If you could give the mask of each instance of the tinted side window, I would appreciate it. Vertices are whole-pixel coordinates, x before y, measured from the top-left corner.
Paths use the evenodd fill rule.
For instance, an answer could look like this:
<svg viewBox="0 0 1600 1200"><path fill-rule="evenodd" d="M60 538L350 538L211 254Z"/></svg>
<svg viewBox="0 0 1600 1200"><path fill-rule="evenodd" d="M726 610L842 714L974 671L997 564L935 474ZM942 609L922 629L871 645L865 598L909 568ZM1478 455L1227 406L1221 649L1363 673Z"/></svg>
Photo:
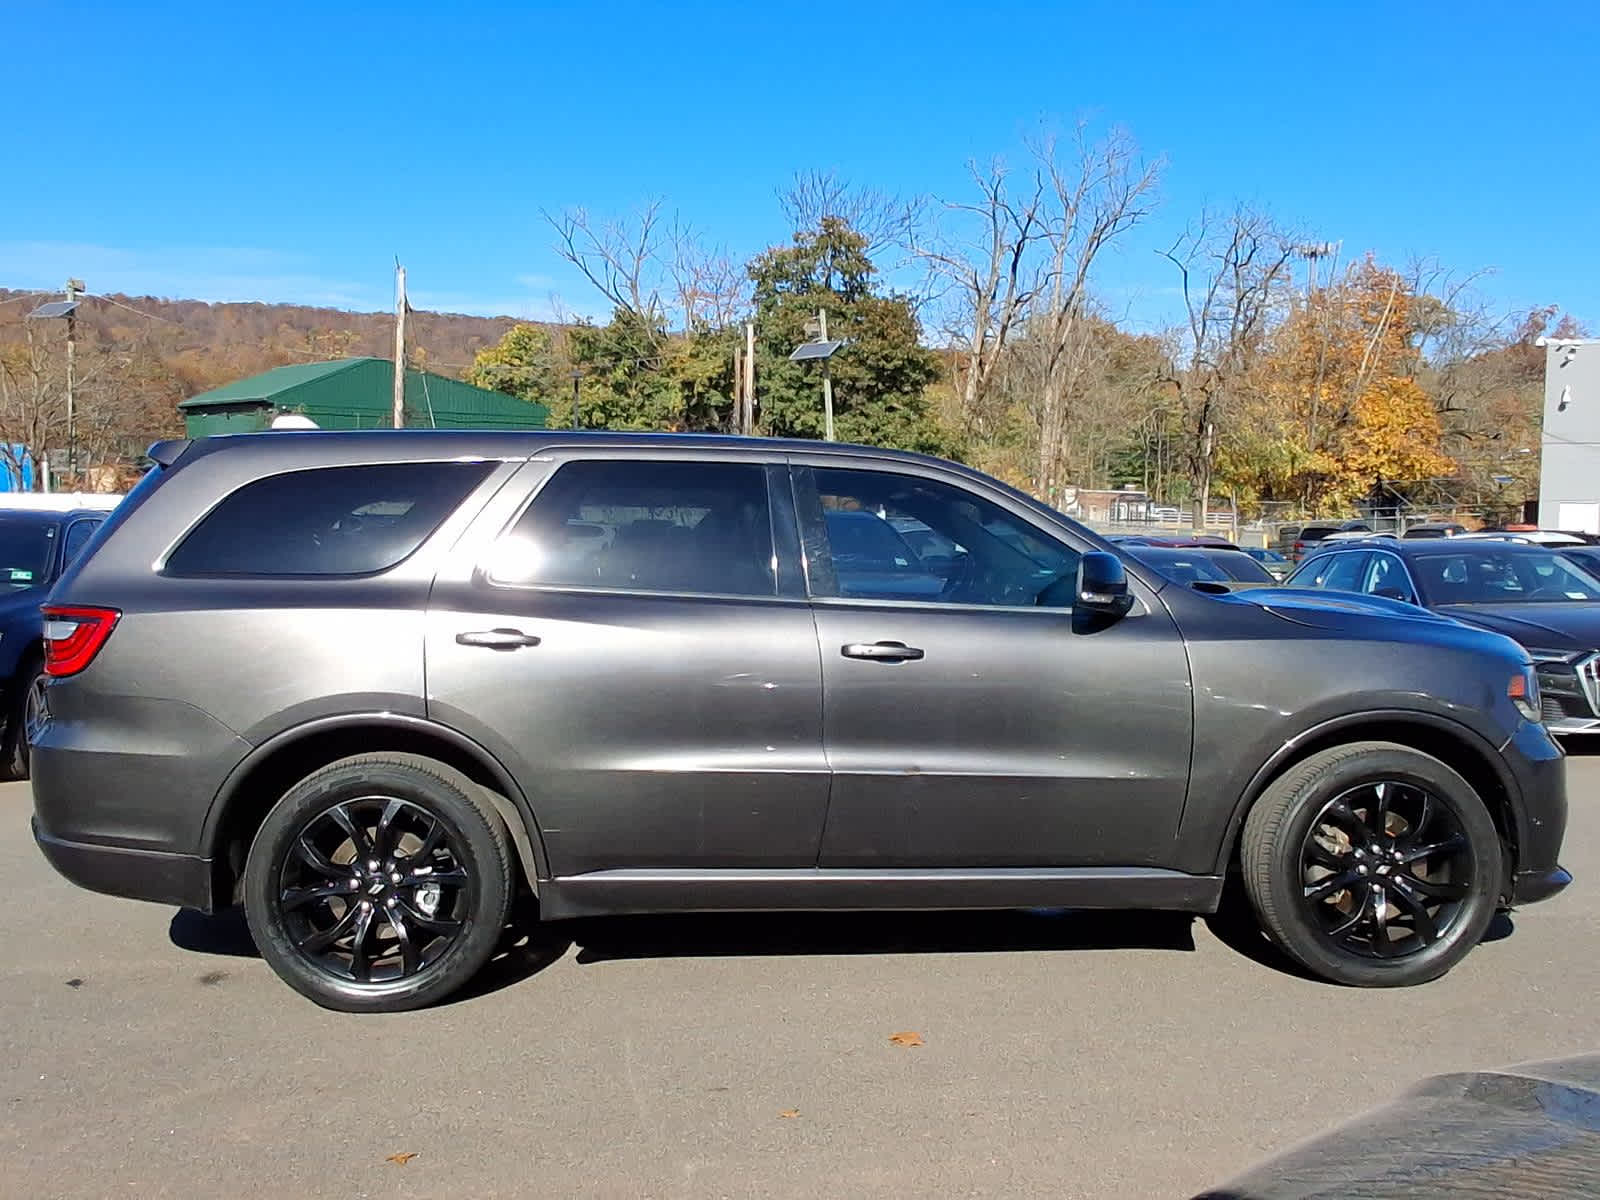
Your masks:
<svg viewBox="0 0 1600 1200"><path fill-rule="evenodd" d="M525 513L495 548L488 574L497 583L733 595L771 596L776 594L773 541L764 467L754 464L604 460L573 462L560 467L535 497Z"/></svg>
<svg viewBox="0 0 1600 1200"><path fill-rule="evenodd" d="M951 485L896 473L839 469L817 469L811 472L832 572L812 570L812 589L816 594L846 598L908 600L988 605L1029 606L1038 604L1052 584L1075 575L1079 554L993 503ZM1070 602L1071 588L1052 592Z"/></svg>
<svg viewBox="0 0 1600 1200"><path fill-rule="evenodd" d="M268 476L237 489L212 510L167 558L166 572L180 575L349 576L390 569L414 552L493 468L493 463L399 463L394 464L321 468Z"/></svg>
<svg viewBox="0 0 1600 1200"><path fill-rule="evenodd" d="M83 519L72 524L67 531L63 547L62 570L76 558L101 522L96 519Z"/></svg>
<svg viewBox="0 0 1600 1200"><path fill-rule="evenodd" d="M1305 578L1296 577L1300 585L1332 590L1359 591L1363 569L1370 555L1366 552L1345 552L1330 554L1313 562L1309 570L1303 572Z"/></svg>
<svg viewBox="0 0 1600 1200"><path fill-rule="evenodd" d="M1395 599L1414 600L1413 592L1408 574L1400 559L1388 553L1376 553L1371 556L1371 561L1364 579L1361 590L1366 593L1380 595Z"/></svg>

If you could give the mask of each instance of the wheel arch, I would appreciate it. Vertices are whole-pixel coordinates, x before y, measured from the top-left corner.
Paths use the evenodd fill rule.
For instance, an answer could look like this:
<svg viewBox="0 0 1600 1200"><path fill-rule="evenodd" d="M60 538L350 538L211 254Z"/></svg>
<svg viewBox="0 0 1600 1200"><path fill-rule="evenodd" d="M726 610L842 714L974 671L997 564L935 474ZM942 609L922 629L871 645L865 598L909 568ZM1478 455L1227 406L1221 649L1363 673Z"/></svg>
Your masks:
<svg viewBox="0 0 1600 1200"><path fill-rule="evenodd" d="M1516 782L1494 746L1470 728L1434 714L1400 710L1377 710L1330 719L1285 742L1257 771L1233 810L1216 864L1219 873L1233 869L1237 864L1243 825L1248 812L1274 780L1315 753L1341 745L1370 741L1391 742L1427 754L1450 766L1470 784L1484 802L1499 834L1506 860L1505 875L1508 887L1517 864L1521 794Z"/></svg>
<svg viewBox="0 0 1600 1200"><path fill-rule="evenodd" d="M540 880L549 878L547 860L537 824L525 794L505 767L483 746L456 730L419 717L373 712L322 718L285 730L259 745L232 769L209 808L201 842L213 865L212 895L220 905L236 899L249 846L269 810L294 783L331 763L360 753L385 752L424 757L446 766L480 787L505 821L517 852L521 874L536 895Z"/></svg>

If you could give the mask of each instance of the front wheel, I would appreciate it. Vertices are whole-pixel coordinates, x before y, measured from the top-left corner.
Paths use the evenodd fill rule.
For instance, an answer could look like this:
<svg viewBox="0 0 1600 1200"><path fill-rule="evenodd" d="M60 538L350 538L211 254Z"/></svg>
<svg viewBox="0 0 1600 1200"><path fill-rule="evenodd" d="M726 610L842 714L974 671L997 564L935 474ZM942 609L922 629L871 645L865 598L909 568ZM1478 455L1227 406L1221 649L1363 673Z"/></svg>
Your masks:
<svg viewBox="0 0 1600 1200"><path fill-rule="evenodd" d="M271 810L251 845L244 881L244 905L251 932L265 960L285 982L324 1007L353 1012L393 1012L419 1008L446 998L480 970L492 955L508 917L513 893L511 851L503 823L487 802L424 763L371 754L337 762L297 784Z"/></svg>
<svg viewBox="0 0 1600 1200"><path fill-rule="evenodd" d="M1338 747L1311 756L1274 782L1252 808L1245 825L1240 857L1245 886L1266 933L1300 964L1329 981L1358 986L1405 986L1437 978L1456 964L1481 940L1496 911L1503 873L1501 845L1493 821L1475 791L1457 772L1433 757L1397 744L1372 742Z"/></svg>

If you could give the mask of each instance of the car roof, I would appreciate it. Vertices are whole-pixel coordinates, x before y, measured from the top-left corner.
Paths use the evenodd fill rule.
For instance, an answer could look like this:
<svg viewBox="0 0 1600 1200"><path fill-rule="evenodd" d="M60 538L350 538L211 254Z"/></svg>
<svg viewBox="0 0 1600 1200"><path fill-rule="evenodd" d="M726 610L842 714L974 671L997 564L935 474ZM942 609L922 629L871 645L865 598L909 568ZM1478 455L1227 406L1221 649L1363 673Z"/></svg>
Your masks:
<svg viewBox="0 0 1600 1200"><path fill-rule="evenodd" d="M1404 558L1445 554L1507 554L1534 555L1547 554L1557 550L1576 549L1577 545L1557 547L1488 539L1416 539L1408 541L1400 539L1379 537L1370 540L1339 542L1319 550L1304 561L1314 558L1321 559L1335 554L1381 550L1397 554Z"/></svg>

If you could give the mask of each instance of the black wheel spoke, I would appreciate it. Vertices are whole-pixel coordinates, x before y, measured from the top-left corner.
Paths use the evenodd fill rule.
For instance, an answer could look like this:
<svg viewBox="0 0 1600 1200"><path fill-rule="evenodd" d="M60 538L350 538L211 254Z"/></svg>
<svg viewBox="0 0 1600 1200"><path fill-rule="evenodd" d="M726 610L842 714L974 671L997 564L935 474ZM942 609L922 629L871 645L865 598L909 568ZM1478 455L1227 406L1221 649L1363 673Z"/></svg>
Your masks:
<svg viewBox="0 0 1600 1200"><path fill-rule="evenodd" d="M363 859L370 859L374 857L374 848L366 830L350 815L347 805L341 804L330 809L327 815L349 838L358 856Z"/></svg>
<svg viewBox="0 0 1600 1200"><path fill-rule="evenodd" d="M1459 833L1454 833L1441 840L1423 845L1413 845L1402 849L1400 862L1404 865L1408 866L1432 857L1464 849L1468 843L1465 836Z"/></svg>
<svg viewBox="0 0 1600 1200"><path fill-rule="evenodd" d="M1356 812L1341 797L1327 806L1323 814L1323 820L1336 824L1353 840L1358 836L1363 842L1368 839L1370 832L1366 824Z"/></svg>
<svg viewBox="0 0 1600 1200"><path fill-rule="evenodd" d="M366 944L373 925L373 911L370 905L364 904L358 907L359 915L356 920L350 946L351 960L351 975L358 982L370 982L371 960Z"/></svg>
<svg viewBox="0 0 1600 1200"><path fill-rule="evenodd" d="M395 933L401 956L401 968L404 975L414 974L420 967L421 963L420 949L407 922L405 915L398 911L392 909L388 919Z"/></svg>
<svg viewBox="0 0 1600 1200"><path fill-rule="evenodd" d="M1376 838L1383 839L1387 837L1387 819L1390 809L1392 785L1385 780L1374 785L1374 799L1368 808L1369 823Z"/></svg>
<svg viewBox="0 0 1600 1200"><path fill-rule="evenodd" d="M445 836L445 824L437 818L433 818L431 827L417 850L409 856L409 860L421 864L427 864Z"/></svg>
<svg viewBox="0 0 1600 1200"><path fill-rule="evenodd" d="M419 873L414 873L406 886L418 886L430 883L453 886L463 885L467 880L467 873L463 868L454 867L434 870L424 870Z"/></svg>
<svg viewBox="0 0 1600 1200"><path fill-rule="evenodd" d="M1432 944L1437 938L1437 929L1426 907L1412 895L1401 883L1392 890L1391 897L1409 918L1412 928L1424 946Z"/></svg>
<svg viewBox="0 0 1600 1200"><path fill-rule="evenodd" d="M1413 874L1406 874L1396 877L1403 881L1401 887L1407 886L1428 897L1440 901L1458 901L1466 898L1470 890L1468 885L1452 882L1425 879Z"/></svg>
<svg viewBox="0 0 1600 1200"><path fill-rule="evenodd" d="M1423 791L1421 795L1421 805L1416 817L1399 843L1402 849L1417 843L1440 811L1440 807L1427 792Z"/></svg>
<svg viewBox="0 0 1600 1200"><path fill-rule="evenodd" d="M461 929L462 921L437 915L429 916L402 897L397 907L400 914L419 928L425 931L437 934L453 934Z"/></svg>
<svg viewBox="0 0 1600 1200"><path fill-rule="evenodd" d="M1329 935L1335 938L1346 938L1354 934L1360 927L1371 919L1372 893L1366 889L1360 889L1357 893L1359 898L1353 911L1340 922L1328 929Z"/></svg>
<svg viewBox="0 0 1600 1200"><path fill-rule="evenodd" d="M1305 885L1304 896L1307 901L1317 902L1324 900L1338 892L1354 885L1363 878L1357 871L1348 870L1341 873L1334 874Z"/></svg>
<svg viewBox="0 0 1600 1200"><path fill-rule="evenodd" d="M346 868L338 866L312 844L306 834L302 834L295 842L291 849L292 856L318 874L329 879L346 879L350 877L350 871Z"/></svg>
<svg viewBox="0 0 1600 1200"><path fill-rule="evenodd" d="M1331 850L1321 841L1314 837L1307 842L1306 851L1306 865L1315 865L1337 871L1346 868L1346 857Z"/></svg>
<svg viewBox="0 0 1600 1200"><path fill-rule="evenodd" d="M319 954L331 947L340 939L351 931L361 910L358 904L352 903L334 925L325 930L315 931L297 943L299 949L307 953Z"/></svg>
<svg viewBox="0 0 1600 1200"><path fill-rule="evenodd" d="M280 904L285 911L295 911L313 903L324 901L339 896L351 896L352 890L347 879L343 881L284 889L280 897Z"/></svg>
<svg viewBox="0 0 1600 1200"><path fill-rule="evenodd" d="M388 858L394 854L398 832L395 826L395 820L404 810L405 806L403 802L397 799L390 799L378 821L373 840L373 849L378 858Z"/></svg>

